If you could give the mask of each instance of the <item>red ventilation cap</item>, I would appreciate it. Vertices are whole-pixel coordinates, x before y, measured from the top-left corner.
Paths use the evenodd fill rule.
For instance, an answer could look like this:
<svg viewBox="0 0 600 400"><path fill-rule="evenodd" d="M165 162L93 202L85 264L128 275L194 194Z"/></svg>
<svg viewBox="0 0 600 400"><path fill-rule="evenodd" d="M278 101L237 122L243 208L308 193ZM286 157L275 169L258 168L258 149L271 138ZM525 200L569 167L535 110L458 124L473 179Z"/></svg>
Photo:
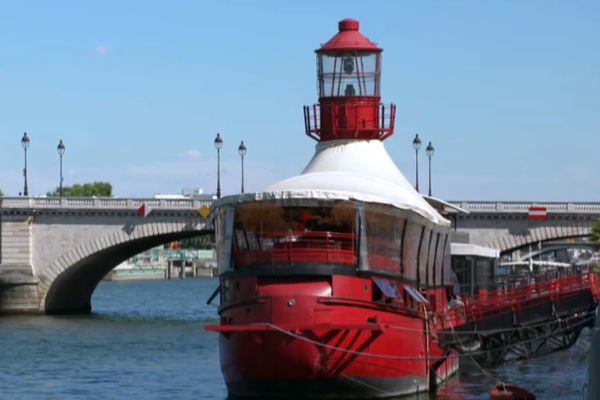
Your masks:
<svg viewBox="0 0 600 400"><path fill-rule="evenodd" d="M359 29L359 23L357 20L351 19L345 19L341 21L340 21L338 25L340 33L342 31L358 31Z"/></svg>
<svg viewBox="0 0 600 400"><path fill-rule="evenodd" d="M316 50L316 53L321 54L334 54L360 52L372 52L379 53L383 50L359 32L359 21L352 19L344 19L338 23L339 32L320 48Z"/></svg>

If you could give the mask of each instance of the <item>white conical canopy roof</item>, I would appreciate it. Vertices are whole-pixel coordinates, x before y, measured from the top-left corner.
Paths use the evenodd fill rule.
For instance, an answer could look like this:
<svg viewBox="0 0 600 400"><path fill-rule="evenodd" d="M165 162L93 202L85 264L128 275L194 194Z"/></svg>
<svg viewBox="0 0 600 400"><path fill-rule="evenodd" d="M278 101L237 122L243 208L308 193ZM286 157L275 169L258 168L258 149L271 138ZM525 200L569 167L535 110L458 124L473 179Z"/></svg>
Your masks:
<svg viewBox="0 0 600 400"><path fill-rule="evenodd" d="M413 211L437 224L449 225L449 221L445 219L432 207L424 199L412 186L396 166L388 154L382 142L378 140L340 140L320 142L316 145L316 152L301 174L274 184L265 192L256 194L257 198L310 198L354 200L392 205L399 208Z"/></svg>

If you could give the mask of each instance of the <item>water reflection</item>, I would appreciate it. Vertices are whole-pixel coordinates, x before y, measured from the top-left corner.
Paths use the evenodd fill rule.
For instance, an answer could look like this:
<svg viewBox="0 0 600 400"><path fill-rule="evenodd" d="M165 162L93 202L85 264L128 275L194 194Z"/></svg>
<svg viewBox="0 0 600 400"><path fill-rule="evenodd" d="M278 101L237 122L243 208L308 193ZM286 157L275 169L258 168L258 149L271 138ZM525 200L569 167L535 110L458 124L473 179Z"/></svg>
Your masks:
<svg viewBox="0 0 600 400"><path fill-rule="evenodd" d="M228 395L220 372L217 335L204 332L203 325L217 322L216 309L204 303L217 284L217 279L191 279L178 281L124 282L101 282L93 298L93 314L86 316L5 316L0 319L0 328L2 332L0 374L1 398L52 398L69 399L102 398L185 399L224 399ZM587 380L587 367L590 342L589 331L585 330L573 348L536 359L497 367L484 372L466 358L461 363L460 373L441 385L436 395L421 394L401 399L472 400L487 400L490 387L502 381L526 388L542 399L581 400L583 385Z"/></svg>

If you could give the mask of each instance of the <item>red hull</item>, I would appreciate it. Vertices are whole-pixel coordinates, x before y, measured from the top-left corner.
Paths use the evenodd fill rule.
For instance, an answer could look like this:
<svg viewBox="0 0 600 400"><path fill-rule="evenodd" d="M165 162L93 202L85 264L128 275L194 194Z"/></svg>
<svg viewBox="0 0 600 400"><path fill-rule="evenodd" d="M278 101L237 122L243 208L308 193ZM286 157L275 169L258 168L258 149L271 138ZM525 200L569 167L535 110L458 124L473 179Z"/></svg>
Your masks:
<svg viewBox="0 0 600 400"><path fill-rule="evenodd" d="M446 354L433 340L432 330L416 310L402 312L390 306L378 305L363 300L331 296L332 285L325 280L316 282L280 283L258 286L260 296L253 301L234 304L221 311L223 325L209 329L221 332L220 343L221 368L230 394L243 397L362 398L382 398L424 391L429 387L431 370L435 370L438 382L444 380L458 368L458 357L454 354ZM370 298L371 294L364 290L366 279L334 276L334 283L343 284L346 290L358 289L355 293L364 293ZM246 286L242 279L238 291L243 293Z"/></svg>

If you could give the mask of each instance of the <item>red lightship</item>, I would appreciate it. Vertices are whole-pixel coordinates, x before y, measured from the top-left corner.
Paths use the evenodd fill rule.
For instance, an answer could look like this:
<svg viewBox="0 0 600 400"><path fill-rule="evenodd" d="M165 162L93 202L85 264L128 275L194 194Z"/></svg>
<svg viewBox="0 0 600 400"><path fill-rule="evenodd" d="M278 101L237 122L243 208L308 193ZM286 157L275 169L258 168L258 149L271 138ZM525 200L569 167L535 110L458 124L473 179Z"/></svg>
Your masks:
<svg viewBox="0 0 600 400"><path fill-rule="evenodd" d="M451 281L449 222L441 216L413 189L386 152L382 142L394 132L395 105L382 105L380 98L381 49L360 33L358 21L347 19L339 22L339 32L317 51L319 104L304 108L306 134L317 141L315 154L301 174L273 185L267 191L225 197L217 202L214 209L220 276L220 325L206 328L220 333L221 367L229 393L233 396L266 398L382 398L423 391L450 376L458 367L458 355L437 345L437 332L462 322L447 304Z"/></svg>

